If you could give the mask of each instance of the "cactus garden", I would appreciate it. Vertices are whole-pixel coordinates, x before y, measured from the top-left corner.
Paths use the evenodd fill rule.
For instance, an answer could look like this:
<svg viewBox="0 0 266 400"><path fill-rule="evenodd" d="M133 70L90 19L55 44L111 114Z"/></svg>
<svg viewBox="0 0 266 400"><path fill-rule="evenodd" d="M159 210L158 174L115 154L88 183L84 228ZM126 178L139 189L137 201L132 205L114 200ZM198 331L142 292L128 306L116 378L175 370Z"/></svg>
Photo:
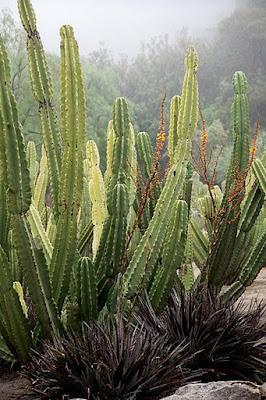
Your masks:
<svg viewBox="0 0 266 400"><path fill-rule="evenodd" d="M171 99L168 116L163 98L158 119L158 132L154 141L148 132L137 132L126 97L119 97L114 101L110 120L101 135L106 135L106 150L104 155L100 153L95 140L87 135L87 111L93 99L86 100L84 77L78 44L72 26L66 24L60 28L60 70L56 80L60 83L60 100L54 98L54 84L31 0L18 0L18 9L25 36L28 75L41 130L41 146L25 138L12 83L9 56L4 39L0 38L0 365L17 370L28 379L29 398L42 399L82 398L92 400L162 399L187 383L237 379L261 384L266 381L265 312L264 304L254 301L249 307L244 304L245 291L255 280L266 263L266 150L259 145L259 123L253 130L249 114L248 81L244 72L236 71L232 78L233 97L227 115L231 128L232 148L229 165L220 185L215 181L215 168L211 172L208 149L208 125L202 112L198 76L201 67L200 56L194 46L188 46L184 54L184 72L182 85Z"/></svg>

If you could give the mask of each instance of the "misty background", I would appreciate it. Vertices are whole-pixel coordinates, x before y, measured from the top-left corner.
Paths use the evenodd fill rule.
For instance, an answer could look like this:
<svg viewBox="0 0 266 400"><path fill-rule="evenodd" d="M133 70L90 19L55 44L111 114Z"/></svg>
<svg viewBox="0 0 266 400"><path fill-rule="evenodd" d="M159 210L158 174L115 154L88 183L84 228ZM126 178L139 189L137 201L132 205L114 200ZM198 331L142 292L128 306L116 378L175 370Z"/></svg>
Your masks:
<svg viewBox="0 0 266 400"><path fill-rule="evenodd" d="M235 0L188 0L184 1L180 0L102 0L97 2L90 0L49 0L41 1L34 1L34 7L38 20L38 26L45 48L50 52L59 53L59 27L64 24L69 24L74 27L81 54L87 54L102 43L116 56L122 53L129 55L135 55L140 48L140 42L146 42L156 36L168 34L171 39L175 38L179 30L186 28L193 35L208 33L214 28L218 21L232 12L235 7ZM1 9L8 8L12 11L15 21L19 23L19 18L16 0L0 0Z"/></svg>
<svg viewBox="0 0 266 400"><path fill-rule="evenodd" d="M87 104L87 136L96 140L103 162L105 157L106 128L112 114L112 105L116 97L125 96L129 102L130 116L136 131L148 131L154 141L159 127L161 98L166 94L166 131L168 125L169 103L173 95L180 94L184 72L183 61L186 47L192 43L197 47L200 60L199 74L200 106L207 123L210 150L213 154L222 152L220 156L217 179L218 184L223 178L232 144L230 109L233 93L231 80L235 70L243 70L248 77L251 118L251 137L256 123L260 122L259 147L261 152L265 144L266 110L266 0L142 0L103 0L99 1L73 0L42 1L32 0L36 14L38 29L45 48L54 85L54 96L55 108L59 105L60 91L59 68L60 64L59 55L60 42L59 31L60 26L67 23L73 25L82 58ZM0 32L6 44L11 61L13 78L12 82L26 139L35 141L40 149L41 137L36 103L32 97L27 67L26 38L21 26L17 9L16 0L0 0Z"/></svg>

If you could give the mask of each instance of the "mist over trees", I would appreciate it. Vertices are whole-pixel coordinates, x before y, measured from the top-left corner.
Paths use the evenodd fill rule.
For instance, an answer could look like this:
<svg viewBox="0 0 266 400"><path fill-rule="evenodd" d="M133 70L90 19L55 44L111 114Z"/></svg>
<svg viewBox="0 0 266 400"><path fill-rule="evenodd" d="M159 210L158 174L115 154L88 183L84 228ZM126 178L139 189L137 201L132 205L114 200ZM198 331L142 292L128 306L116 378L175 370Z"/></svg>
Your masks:
<svg viewBox="0 0 266 400"><path fill-rule="evenodd" d="M167 35L155 38L148 43L144 43L138 54L133 59L125 55L115 59L109 51L102 47L82 59L87 100L87 136L96 140L103 158L107 125L110 118L114 99L121 95L128 99L132 116L136 130L147 131L155 138L159 125L160 107L161 99L165 93L167 100L167 110L172 96L180 93L183 74L183 58L185 49L192 40L184 29L173 43ZM264 130L266 126L266 2L262 0L237 1L237 8L232 15L224 19L218 24L214 33L210 38L203 37L193 38L193 42L197 47L200 58L199 78L200 90L200 106L206 119L211 143L215 150L221 145L225 154L231 145L230 122L230 108L232 97L232 75L237 70L243 70L248 77L251 114L251 127L259 120L261 127L260 141L265 140ZM1 10L0 30L8 49L12 65L13 87L18 103L20 116L26 138L34 140L40 147L41 140L37 109L31 93L28 74L24 32L16 25L9 11ZM49 54L48 58L52 76L58 77L59 69L58 55ZM55 84L54 93L56 105L60 95L60 83L57 78L52 80Z"/></svg>

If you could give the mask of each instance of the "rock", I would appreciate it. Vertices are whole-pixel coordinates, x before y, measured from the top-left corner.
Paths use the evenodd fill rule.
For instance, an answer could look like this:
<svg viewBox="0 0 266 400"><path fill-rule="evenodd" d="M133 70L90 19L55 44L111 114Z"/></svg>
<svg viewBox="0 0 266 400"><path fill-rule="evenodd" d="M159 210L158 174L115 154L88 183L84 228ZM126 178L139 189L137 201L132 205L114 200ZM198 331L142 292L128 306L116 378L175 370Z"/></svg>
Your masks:
<svg viewBox="0 0 266 400"><path fill-rule="evenodd" d="M218 382L202 383L194 384L190 384L182 387L177 390L176 394L175 394L162 400L261 400L260 387L250 382L234 381L220 381Z"/></svg>
<svg viewBox="0 0 266 400"><path fill-rule="evenodd" d="M261 385L260 389L261 397L264 399L266 399L266 383L265 383Z"/></svg>

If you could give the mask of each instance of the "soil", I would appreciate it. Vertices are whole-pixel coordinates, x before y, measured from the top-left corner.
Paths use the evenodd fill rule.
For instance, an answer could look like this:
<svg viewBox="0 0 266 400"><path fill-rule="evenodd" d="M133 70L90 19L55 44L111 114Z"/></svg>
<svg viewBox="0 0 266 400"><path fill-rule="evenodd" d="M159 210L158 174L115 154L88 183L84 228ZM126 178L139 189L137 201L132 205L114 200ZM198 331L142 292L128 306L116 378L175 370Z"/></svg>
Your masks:
<svg viewBox="0 0 266 400"><path fill-rule="evenodd" d="M7 371L0 371L0 400L31 400L32 398L28 389L29 382L16 371L12 372L5 370ZM248 305L254 298L259 301L266 300L266 268L264 268L259 275L253 285L248 288L245 293L245 301ZM35 400L37 398L34 396Z"/></svg>
<svg viewBox="0 0 266 400"><path fill-rule="evenodd" d="M264 268L263 268L255 281L251 286L246 289L244 297L247 302L247 303L251 303L252 299L256 299L259 301L266 301L266 267Z"/></svg>
<svg viewBox="0 0 266 400"><path fill-rule="evenodd" d="M30 391L26 388L29 386L29 382L17 371L10 372L9 370L4 370L6 371L1 371L0 382L0 400L13 400L17 399L24 400L29 400L33 398L30 395Z"/></svg>

